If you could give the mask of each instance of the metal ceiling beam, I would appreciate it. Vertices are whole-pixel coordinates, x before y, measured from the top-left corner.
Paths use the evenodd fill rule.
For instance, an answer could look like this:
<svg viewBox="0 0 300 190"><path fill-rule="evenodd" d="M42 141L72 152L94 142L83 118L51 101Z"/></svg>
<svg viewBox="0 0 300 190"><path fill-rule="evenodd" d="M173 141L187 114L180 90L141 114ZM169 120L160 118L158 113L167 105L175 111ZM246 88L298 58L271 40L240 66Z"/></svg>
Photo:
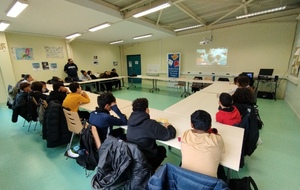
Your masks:
<svg viewBox="0 0 300 190"><path fill-rule="evenodd" d="M206 23L206 22L200 18L192 11L184 5L182 3L178 3L174 5L181 10L183 12L192 18L199 23L204 25L205 27Z"/></svg>
<svg viewBox="0 0 300 190"><path fill-rule="evenodd" d="M255 0L250 0L245 3L236 8L223 16L216 20L210 24L208 25L211 26L223 19L235 12L240 9L244 7L244 5L247 5L253 2Z"/></svg>

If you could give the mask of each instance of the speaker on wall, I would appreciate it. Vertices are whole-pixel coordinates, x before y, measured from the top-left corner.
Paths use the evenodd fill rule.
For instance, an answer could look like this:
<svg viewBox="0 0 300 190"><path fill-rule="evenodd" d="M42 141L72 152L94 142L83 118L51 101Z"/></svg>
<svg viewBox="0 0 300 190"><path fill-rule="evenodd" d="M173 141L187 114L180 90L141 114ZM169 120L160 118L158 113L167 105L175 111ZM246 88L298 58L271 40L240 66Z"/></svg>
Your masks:
<svg viewBox="0 0 300 190"><path fill-rule="evenodd" d="M275 82L278 81L278 75L275 75L274 80Z"/></svg>

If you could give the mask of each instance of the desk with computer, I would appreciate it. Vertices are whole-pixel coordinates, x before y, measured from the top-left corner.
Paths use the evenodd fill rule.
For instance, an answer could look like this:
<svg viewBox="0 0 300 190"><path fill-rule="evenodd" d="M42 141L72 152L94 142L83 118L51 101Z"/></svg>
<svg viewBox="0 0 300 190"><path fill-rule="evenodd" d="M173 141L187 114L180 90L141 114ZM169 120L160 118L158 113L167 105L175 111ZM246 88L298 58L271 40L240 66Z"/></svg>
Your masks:
<svg viewBox="0 0 300 190"><path fill-rule="evenodd" d="M274 69L260 69L257 79L256 78L257 84L256 82L257 96L258 98L273 99L276 101L276 93L278 85L277 83L278 81L278 76L272 77ZM268 91L263 91L259 90L259 84L264 84L269 86L272 88Z"/></svg>

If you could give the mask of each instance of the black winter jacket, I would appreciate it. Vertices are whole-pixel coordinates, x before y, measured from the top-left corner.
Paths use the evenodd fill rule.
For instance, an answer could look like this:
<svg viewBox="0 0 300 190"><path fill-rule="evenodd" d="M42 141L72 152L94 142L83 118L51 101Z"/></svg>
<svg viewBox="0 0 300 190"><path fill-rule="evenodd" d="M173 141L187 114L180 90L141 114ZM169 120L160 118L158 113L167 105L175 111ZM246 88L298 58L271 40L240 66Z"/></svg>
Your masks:
<svg viewBox="0 0 300 190"><path fill-rule="evenodd" d="M152 119L150 119L150 115L148 113L139 111L134 111L130 116L127 123L128 127L127 132L126 138L127 136L127 141L132 143L137 144L140 149L144 154L147 159L150 160L155 157L156 157L157 153L157 147L156 140L161 140L166 141L175 138L176 134L176 132L175 128L171 125L170 125L166 128L156 121Z"/></svg>
<svg viewBox="0 0 300 190"><path fill-rule="evenodd" d="M44 115L43 132L43 139L47 139L47 147L50 148L56 147L61 145L66 144L70 141L71 135L72 134L68 129L66 120L64 115L62 106L60 102L58 101L51 101L48 105Z"/></svg>
<svg viewBox="0 0 300 190"><path fill-rule="evenodd" d="M109 135L101 146L99 150L99 160L97 172L93 178L91 183L93 189L101 189L103 188L107 190L117 189L136 190L142 190L146 189L149 178L150 180L152 168L147 162L143 154L136 145L129 143L123 141Z"/></svg>

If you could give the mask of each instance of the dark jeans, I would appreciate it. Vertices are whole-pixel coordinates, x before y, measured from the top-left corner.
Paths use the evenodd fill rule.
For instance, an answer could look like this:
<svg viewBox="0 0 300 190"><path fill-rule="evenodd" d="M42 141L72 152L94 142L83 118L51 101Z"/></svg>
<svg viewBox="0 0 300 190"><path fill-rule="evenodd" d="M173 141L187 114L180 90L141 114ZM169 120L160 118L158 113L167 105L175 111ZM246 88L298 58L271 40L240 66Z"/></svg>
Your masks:
<svg viewBox="0 0 300 190"><path fill-rule="evenodd" d="M157 152L156 157L150 160L148 160L148 162L152 167L154 172L157 169L166 157L166 150L164 146L157 146Z"/></svg>

